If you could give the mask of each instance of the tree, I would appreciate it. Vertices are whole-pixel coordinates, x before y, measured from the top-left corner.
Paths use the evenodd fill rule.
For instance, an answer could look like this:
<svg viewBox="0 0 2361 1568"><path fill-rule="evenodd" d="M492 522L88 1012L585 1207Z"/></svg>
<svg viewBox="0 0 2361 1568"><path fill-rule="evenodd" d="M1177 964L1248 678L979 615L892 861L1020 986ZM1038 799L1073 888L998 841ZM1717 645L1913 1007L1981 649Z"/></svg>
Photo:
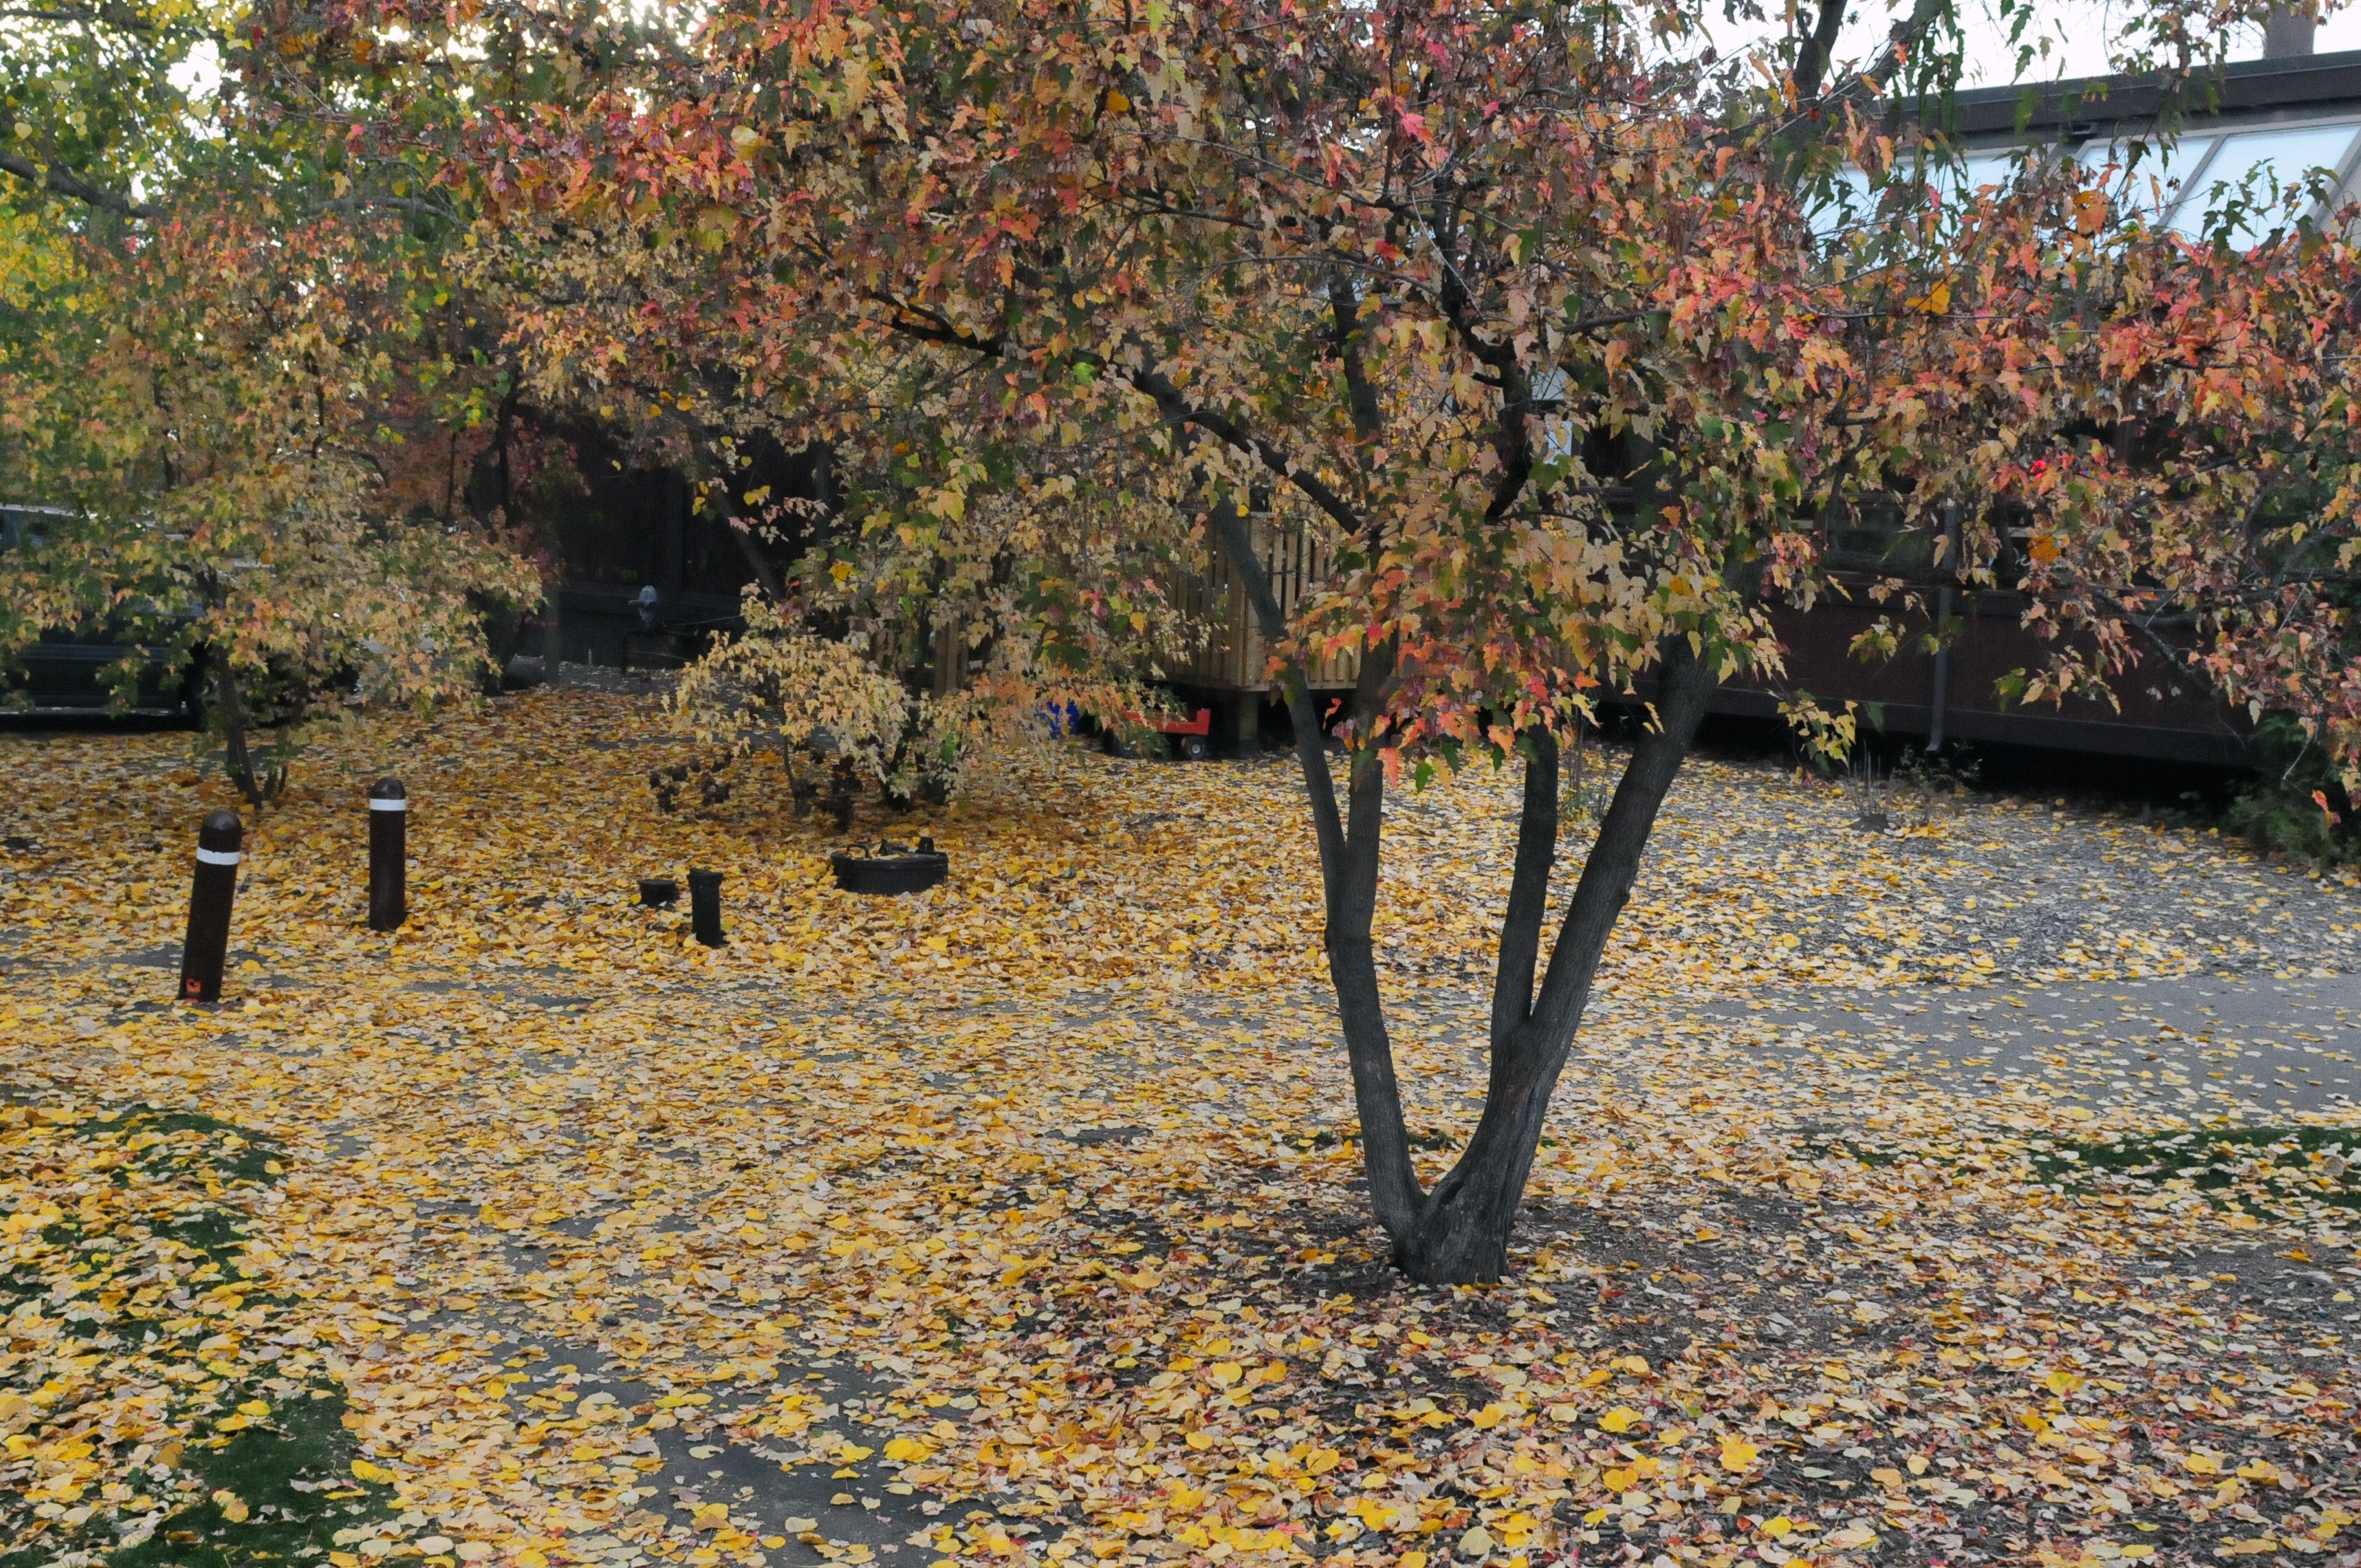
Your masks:
<svg viewBox="0 0 2361 1568"><path fill-rule="evenodd" d="M1958 572L1970 586L2021 587L2052 654L2009 680L2027 702L2083 692L2111 698L2127 681L2207 685L2256 719L2283 714L2349 792L2361 778L2361 686L2353 666L2356 563L2361 561L2361 443L2352 367L2361 330L2361 270L2347 211L2319 226L2305 220L2323 181L2299 170L2260 171L2239 189L2203 193L2207 220L2190 236L2154 222L2154 187L2135 159L2096 170L2032 170L1969 213L1955 231L1945 318L1913 324L1921 406L1949 437L1916 453L1916 476L1943 494L1971 498Z"/></svg>
<svg viewBox="0 0 2361 1568"><path fill-rule="evenodd" d="M495 518L473 516L459 499L467 466L500 428L498 379L479 362L439 256L461 236L449 210L405 194L415 176L355 156L300 114L270 65L301 21L222 8L63 5L11 20L13 50L0 82L16 134L0 163L0 229L22 257L0 302L0 476L12 494L67 509L41 540L0 563L0 662L45 632L104 624L132 649L115 674L126 688L145 664L200 665L232 779L258 803L284 782L284 757L258 757L248 732L346 703L430 703L477 690L487 662L484 616L536 601L540 585Z"/></svg>
<svg viewBox="0 0 2361 1568"><path fill-rule="evenodd" d="M862 541L879 575L935 570L938 537L906 523L1048 483L1114 501L1111 529L1163 509L1200 519L1277 648L1321 861L1328 955L1350 1061L1373 1207L1407 1273L1431 1282L1497 1277L1550 1100L1655 817L1719 681L1780 674L1765 603L1817 592L1820 525L1856 505L1934 505L1967 471L1930 450L1938 410L1973 408L2001 448L2067 430L2062 399L2023 411L1975 389L1952 248L1968 212L1998 211L2046 258L2084 206L1943 192L1940 123L1899 112L1944 88L1958 61L1949 10L1921 4L1860 69L1838 69L1834 3L1730 70L1665 48L1698 36L1691 13L1429 3L1097 6L987 0L941 6L748 5L715 15L686 49L694 68L606 82L562 113L492 114L477 131L472 188L500 225L511 273L575 282L535 291L544 374L594 374L654 406L687 404L840 443L844 469L900 478ZM1420 1181L1408 1146L1370 934L1389 790L1485 764L1520 767L1524 794L1491 1002L1489 1097L1469 1146L1432 1188ZM1646 700L1650 718L1568 898L1554 895L1559 741L1603 688ZM1260 568L1246 514L1261 505L1329 545L1334 574L1289 618ZM1316 706L1303 671L1339 653L1358 661L1356 689L1334 715ZM1821 221L1850 167L1868 172L1868 214L1831 240ZM1790 716L1841 746L1849 721L1790 693ZM2010 303L2027 344L2058 319L2046 296ZM2164 7L2153 36L2185 45L2190 14ZM2074 280L2070 257L2039 272L2049 287Z"/></svg>

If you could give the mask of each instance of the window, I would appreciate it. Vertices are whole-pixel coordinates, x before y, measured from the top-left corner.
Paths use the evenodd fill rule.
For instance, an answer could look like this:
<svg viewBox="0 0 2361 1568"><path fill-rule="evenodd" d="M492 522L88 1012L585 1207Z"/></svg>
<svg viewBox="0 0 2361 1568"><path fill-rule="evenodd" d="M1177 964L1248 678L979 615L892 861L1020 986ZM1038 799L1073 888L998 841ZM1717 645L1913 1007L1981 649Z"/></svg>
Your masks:
<svg viewBox="0 0 2361 1568"><path fill-rule="evenodd" d="M2083 169L2096 174L2114 170L2106 187L2116 201L2131 205L2153 222L2169 211L2213 151L2218 138L2208 136L2172 141L2124 140L2087 143L2077 157Z"/></svg>
<svg viewBox="0 0 2361 1568"><path fill-rule="evenodd" d="M2012 184L2022 170L2026 155L2020 148L1968 155L1960 165L1941 167L1932 173L1928 185L1949 203L1971 200L1984 190Z"/></svg>
<svg viewBox="0 0 2361 1568"><path fill-rule="evenodd" d="M2203 235L2210 218L2244 196L2254 208L2228 230L2229 243L2237 249L2252 248L2282 225L2286 188L2303 183L2313 170L2324 170L2332 182L2343 173L2358 127L2350 124L2256 130L2226 136L2202 165L2192 169L2186 193L2170 213L2171 227L2192 238ZM2299 214L2312 203L2299 200Z"/></svg>
<svg viewBox="0 0 2361 1568"><path fill-rule="evenodd" d="M1986 189L2009 186L2022 170L2026 154L2020 148L1971 154L1956 162L1946 159L1931 162L1926 171L1926 190L1929 197L1949 209L1958 207ZM1845 228L1871 219L1888 198L1892 184L1883 191L1872 191L1865 171L1849 166L1836 174L1837 189L1811 213L1811 228L1817 238L1828 240ZM1891 180L1897 183L1907 175L1906 164L1894 168Z"/></svg>
<svg viewBox="0 0 2361 1568"><path fill-rule="evenodd" d="M1930 530L1908 525L1899 506L1889 500L1871 503L1850 516L1830 521L1823 540L1823 560L1829 569L1921 580L1934 571L1934 534Z"/></svg>

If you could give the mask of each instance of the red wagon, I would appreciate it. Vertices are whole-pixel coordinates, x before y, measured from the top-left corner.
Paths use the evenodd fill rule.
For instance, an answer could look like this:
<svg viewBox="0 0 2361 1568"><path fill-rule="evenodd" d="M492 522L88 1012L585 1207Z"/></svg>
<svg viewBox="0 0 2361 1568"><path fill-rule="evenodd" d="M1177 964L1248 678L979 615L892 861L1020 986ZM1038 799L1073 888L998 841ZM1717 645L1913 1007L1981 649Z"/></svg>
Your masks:
<svg viewBox="0 0 2361 1568"><path fill-rule="evenodd" d="M1201 707L1190 718L1159 716L1152 718L1135 713L1126 713L1125 717L1136 724L1172 738L1180 754L1190 760L1202 760L1210 754L1210 735L1213 719L1213 708ZM1109 747L1119 754L1132 754L1116 735L1109 733Z"/></svg>

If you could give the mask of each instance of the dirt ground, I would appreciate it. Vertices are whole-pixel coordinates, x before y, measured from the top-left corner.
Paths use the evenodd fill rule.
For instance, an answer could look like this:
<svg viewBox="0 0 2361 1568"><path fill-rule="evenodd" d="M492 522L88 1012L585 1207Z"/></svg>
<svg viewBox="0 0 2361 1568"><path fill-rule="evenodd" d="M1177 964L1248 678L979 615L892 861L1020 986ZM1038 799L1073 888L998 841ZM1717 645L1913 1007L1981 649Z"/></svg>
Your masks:
<svg viewBox="0 0 2361 1568"><path fill-rule="evenodd" d="M860 821L858 837L931 835L951 853L950 883L917 898L860 900L828 884L829 830L789 812L777 774L749 765L710 809L658 812L643 774L683 753L642 696L534 692L439 726L355 729L304 759L291 796L248 824L228 996L214 1009L170 1005L194 820L222 798L175 735L0 736L14 794L0 815L0 1563L654 1563L928 1562L1740 1563L2361 1561L2356 1422L2355 887L2265 863L2211 836L2005 799L1944 800L1872 834L1840 789L1768 767L1702 760L1683 775L1557 1100L1510 1279L1484 1290L1405 1287L1365 1216L1350 1102L1321 980L1308 835L1286 762L1123 763L1066 746L1018 760L947 814ZM1510 789L1472 778L1396 806L1380 931L1413 1129L1435 1178L1480 1105L1486 941L1506 886ZM390 768L411 786L413 920L394 938L362 928L363 783ZM683 915L633 905L638 877L721 870L730 945L695 947Z"/></svg>

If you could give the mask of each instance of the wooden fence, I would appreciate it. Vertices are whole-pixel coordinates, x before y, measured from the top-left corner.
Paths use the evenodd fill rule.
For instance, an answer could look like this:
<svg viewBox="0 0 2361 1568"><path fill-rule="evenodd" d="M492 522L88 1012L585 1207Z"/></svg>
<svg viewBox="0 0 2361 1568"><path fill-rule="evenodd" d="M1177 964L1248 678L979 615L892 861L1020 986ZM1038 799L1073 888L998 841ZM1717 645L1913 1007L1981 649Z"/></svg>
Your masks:
<svg viewBox="0 0 2361 1568"><path fill-rule="evenodd" d="M1174 684L1220 693L1260 693L1274 689L1268 669L1270 651L1241 581L1216 550L1209 575L1183 585L1179 597L1182 609L1193 620L1211 622L1211 635L1188 663L1172 674ZM1301 528L1278 526L1267 513L1249 517L1252 542L1284 613L1291 617L1309 592L1326 576L1331 566L1328 550ZM1313 689L1350 688L1357 674L1357 656L1346 654L1318 662L1309 673Z"/></svg>

